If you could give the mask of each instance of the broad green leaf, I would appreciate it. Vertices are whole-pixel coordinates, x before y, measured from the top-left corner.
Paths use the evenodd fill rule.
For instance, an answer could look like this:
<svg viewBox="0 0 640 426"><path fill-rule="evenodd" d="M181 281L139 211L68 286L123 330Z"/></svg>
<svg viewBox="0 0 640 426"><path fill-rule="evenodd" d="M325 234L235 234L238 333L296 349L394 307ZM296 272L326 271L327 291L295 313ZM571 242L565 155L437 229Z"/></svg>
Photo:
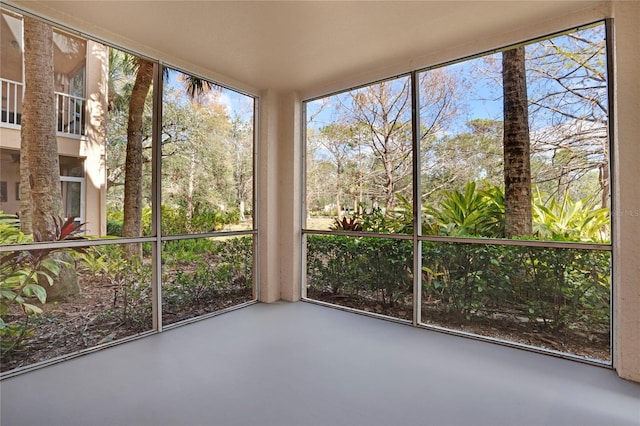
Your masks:
<svg viewBox="0 0 640 426"><path fill-rule="evenodd" d="M54 281L52 277L48 274L47 273L42 271L38 271L37 274L40 276L45 278L50 286L53 285Z"/></svg>
<svg viewBox="0 0 640 426"><path fill-rule="evenodd" d="M0 298L13 299L15 296L16 298L16 293L10 290L4 289L0 289Z"/></svg>
<svg viewBox="0 0 640 426"><path fill-rule="evenodd" d="M41 286L36 284L28 284L25 288L25 294L27 289L38 298L41 303L46 303L47 294L45 289Z"/></svg>
<svg viewBox="0 0 640 426"><path fill-rule="evenodd" d="M43 313L42 309L34 305L26 303L22 304L23 311L28 315L35 314L41 314Z"/></svg>

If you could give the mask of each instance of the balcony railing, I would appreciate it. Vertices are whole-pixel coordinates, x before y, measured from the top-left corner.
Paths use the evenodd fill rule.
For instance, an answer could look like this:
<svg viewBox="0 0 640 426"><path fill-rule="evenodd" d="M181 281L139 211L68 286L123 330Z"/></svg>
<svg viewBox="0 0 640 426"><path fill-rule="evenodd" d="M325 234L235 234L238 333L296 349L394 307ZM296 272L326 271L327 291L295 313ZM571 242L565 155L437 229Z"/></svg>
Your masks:
<svg viewBox="0 0 640 426"><path fill-rule="evenodd" d="M19 126L21 122L22 102L23 91L21 83L15 82L10 80L0 79L0 91L2 100L0 122L4 124Z"/></svg>
<svg viewBox="0 0 640 426"><path fill-rule="evenodd" d="M85 107L86 99L84 98L61 93L55 91L56 101L57 131L63 133L77 135L85 135L85 117L86 119Z"/></svg>
<svg viewBox="0 0 640 426"><path fill-rule="evenodd" d="M74 96L55 91L56 118L56 129L58 133L80 136L85 134L86 112L86 99L82 97ZM19 126L21 123L23 96L23 83L5 79L0 79L0 90L2 98L2 107L0 121L3 125L15 126Z"/></svg>

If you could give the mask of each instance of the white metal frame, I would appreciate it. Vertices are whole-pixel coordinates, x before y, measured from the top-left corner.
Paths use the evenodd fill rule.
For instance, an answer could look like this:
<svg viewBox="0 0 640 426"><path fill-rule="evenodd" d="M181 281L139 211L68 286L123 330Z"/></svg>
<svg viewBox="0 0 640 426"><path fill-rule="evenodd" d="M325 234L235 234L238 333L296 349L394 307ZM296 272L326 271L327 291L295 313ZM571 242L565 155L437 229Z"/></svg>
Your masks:
<svg viewBox="0 0 640 426"><path fill-rule="evenodd" d="M62 184L67 183L80 183L80 201L79 199L80 206L79 208L80 212L80 216L75 220L79 220L82 223L84 223L86 215L85 210L85 200L86 196L85 191L85 187L86 179L83 177L79 177L61 176L60 179ZM63 201L64 205L64 209L67 210L67 202L66 197Z"/></svg>

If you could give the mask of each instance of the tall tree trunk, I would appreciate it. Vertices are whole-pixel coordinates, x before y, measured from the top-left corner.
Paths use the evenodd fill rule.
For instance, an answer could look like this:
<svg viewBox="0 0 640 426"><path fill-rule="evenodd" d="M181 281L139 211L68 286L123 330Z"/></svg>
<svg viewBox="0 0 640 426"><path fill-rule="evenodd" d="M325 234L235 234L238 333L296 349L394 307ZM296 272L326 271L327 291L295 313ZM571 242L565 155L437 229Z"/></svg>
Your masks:
<svg viewBox="0 0 640 426"><path fill-rule="evenodd" d="M142 203L143 137L143 118L145 103L153 78L153 62L139 58L139 66L130 99L127 133L127 142L125 175L123 237L142 237ZM126 244L125 253L128 259L142 258L142 248L140 244Z"/></svg>
<svg viewBox="0 0 640 426"><path fill-rule="evenodd" d="M503 52L502 57L503 77L504 121L504 141L503 145L504 155L505 207L505 236L509 238L516 236L523 236L532 234L532 209L531 186L530 148L528 117L528 108L524 46Z"/></svg>
<svg viewBox="0 0 640 426"><path fill-rule="evenodd" d="M393 164L391 164L387 161L384 162L384 167L386 175L385 190L385 212L388 213L393 211L395 203L395 187L396 179L395 179L392 171L393 169Z"/></svg>
<svg viewBox="0 0 640 426"><path fill-rule="evenodd" d="M63 212L56 126L54 92L53 47L53 32L52 27L38 20L24 16L24 42L25 89L21 130L21 145L26 146L28 177L30 198L32 230L36 239L51 241L56 239L54 216L62 216ZM48 299L56 299L80 293L76 271L71 267L63 267L55 278L53 286L47 289ZM64 253L56 256L70 264L70 256Z"/></svg>
<svg viewBox="0 0 640 426"><path fill-rule="evenodd" d="M601 188L601 208L610 208L610 197L609 190L610 192L609 179L609 172L608 163L602 163L599 168L599 177Z"/></svg>
<svg viewBox="0 0 640 426"><path fill-rule="evenodd" d="M20 216L20 231L26 235L31 235L33 231L31 216L31 198L29 177L28 154L28 145L25 140L21 133L20 162Z"/></svg>
<svg viewBox="0 0 640 426"><path fill-rule="evenodd" d="M196 164L196 150L192 148L190 155L190 161L188 182L185 211L186 209L186 224L187 232L192 233L193 229L194 203L193 203L195 187L197 162Z"/></svg>

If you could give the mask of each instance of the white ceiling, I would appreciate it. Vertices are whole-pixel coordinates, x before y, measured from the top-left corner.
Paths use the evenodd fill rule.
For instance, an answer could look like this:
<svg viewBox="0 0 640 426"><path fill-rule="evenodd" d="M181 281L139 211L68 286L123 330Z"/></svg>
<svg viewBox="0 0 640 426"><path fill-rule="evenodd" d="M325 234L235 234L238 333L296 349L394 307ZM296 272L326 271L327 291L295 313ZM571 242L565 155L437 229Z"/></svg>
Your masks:
<svg viewBox="0 0 640 426"><path fill-rule="evenodd" d="M210 70L254 89L305 90L323 85L348 75L356 75L450 47L468 43L489 34L502 34L577 10L596 7L600 2L578 1L396 1L374 2L292 1L284 2L262 1L35 1L19 0L12 3L79 28L88 33L179 65L187 64L201 70Z"/></svg>

